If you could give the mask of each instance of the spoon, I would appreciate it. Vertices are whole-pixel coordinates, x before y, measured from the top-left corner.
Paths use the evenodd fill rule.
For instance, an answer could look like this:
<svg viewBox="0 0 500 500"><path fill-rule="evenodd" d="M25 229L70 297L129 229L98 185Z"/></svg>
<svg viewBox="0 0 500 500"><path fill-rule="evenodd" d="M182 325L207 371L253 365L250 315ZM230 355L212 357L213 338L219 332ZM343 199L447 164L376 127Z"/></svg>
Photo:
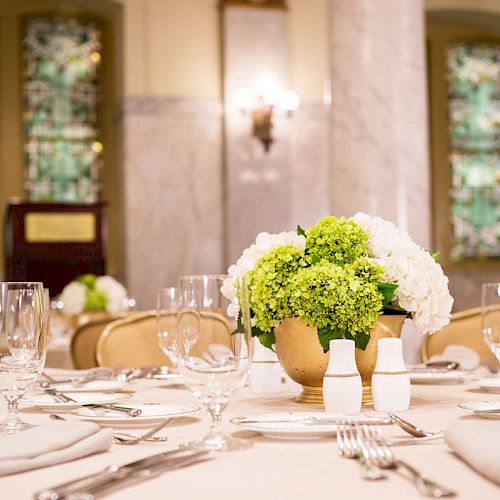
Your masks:
<svg viewBox="0 0 500 500"><path fill-rule="evenodd" d="M411 423L392 413L388 412L389 417L401 428L413 436L422 438L426 437L442 435L443 431L442 430L438 431L429 431L418 427Z"/></svg>

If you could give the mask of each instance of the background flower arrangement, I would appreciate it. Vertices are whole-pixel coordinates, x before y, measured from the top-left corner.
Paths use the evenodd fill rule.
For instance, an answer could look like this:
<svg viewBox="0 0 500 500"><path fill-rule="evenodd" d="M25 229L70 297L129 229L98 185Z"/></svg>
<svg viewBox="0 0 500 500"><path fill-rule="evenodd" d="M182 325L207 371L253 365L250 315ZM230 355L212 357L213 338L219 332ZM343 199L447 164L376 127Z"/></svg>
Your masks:
<svg viewBox="0 0 500 500"><path fill-rule="evenodd" d="M92 312L105 311L111 313L116 313L127 309L127 291L124 286L109 276L97 276L93 274L86 274L78 277L64 288L61 294L60 298L64 305L63 308L64 313L68 315L75 315L84 312Z"/></svg>
<svg viewBox="0 0 500 500"><path fill-rule="evenodd" d="M270 347L275 343L274 330L285 318L295 317L310 326L317 327L319 341L326 353L331 339L346 338L354 340L357 347L364 349L369 341L369 334L380 314L405 314L414 319L417 330L423 333L433 333L448 324L453 301L448 290L448 280L432 255L414 243L408 235L393 224L380 218L358 213L349 220L327 216L305 231L299 227L297 232L285 232L275 235L260 233L254 244L244 251L237 263L229 268L222 292L231 299L230 314L238 317L237 280L245 275L248 284L254 336L258 336L262 344Z"/></svg>

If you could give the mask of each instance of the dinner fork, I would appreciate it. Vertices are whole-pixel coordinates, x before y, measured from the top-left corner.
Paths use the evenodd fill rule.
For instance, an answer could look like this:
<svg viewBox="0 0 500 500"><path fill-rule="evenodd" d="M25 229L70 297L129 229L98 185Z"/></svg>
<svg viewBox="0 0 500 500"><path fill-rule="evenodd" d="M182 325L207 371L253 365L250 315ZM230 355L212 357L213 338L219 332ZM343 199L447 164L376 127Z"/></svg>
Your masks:
<svg viewBox="0 0 500 500"><path fill-rule="evenodd" d="M361 469L361 474L364 479L375 480L384 478L385 476L381 470L370 458L368 449L364 442L364 439L360 433L359 429L355 429L351 422L347 421L337 425L337 440L339 455L345 458L359 458Z"/></svg>
<svg viewBox="0 0 500 500"><path fill-rule="evenodd" d="M397 469L401 466L410 473L415 484L420 493L426 496L437 498L455 496L456 492L438 484L424 475L407 462L396 458L392 450L381 433L379 427L371 428L371 432L376 434L376 439L368 441L367 443L373 462L382 469Z"/></svg>

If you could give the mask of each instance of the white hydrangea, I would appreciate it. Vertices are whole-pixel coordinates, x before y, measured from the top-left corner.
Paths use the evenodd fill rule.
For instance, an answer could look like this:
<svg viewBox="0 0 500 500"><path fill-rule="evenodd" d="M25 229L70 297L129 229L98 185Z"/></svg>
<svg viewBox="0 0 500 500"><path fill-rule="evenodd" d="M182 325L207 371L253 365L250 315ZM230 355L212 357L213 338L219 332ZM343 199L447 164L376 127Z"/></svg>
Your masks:
<svg viewBox="0 0 500 500"><path fill-rule="evenodd" d="M106 308L107 312L112 313L117 313L127 308L126 302L127 296L127 291L123 285L122 285L113 278L109 276L101 276L96 279L96 289L103 291L107 295Z"/></svg>
<svg viewBox="0 0 500 500"><path fill-rule="evenodd" d="M285 231L278 234L272 234L265 232L259 233L254 244L244 250L241 256L236 263L230 266L228 270L228 276L224 281L221 291L231 302L228 308L228 315L237 319L239 312L239 308L237 294L237 281L255 268L257 261L271 249L277 246L294 246L299 248L304 252L307 241L303 235L299 235L294 231L287 232Z"/></svg>
<svg viewBox="0 0 500 500"><path fill-rule="evenodd" d="M80 283L76 282L72 282L65 286L61 294L61 299L64 305L64 313L70 315L81 314L84 309L86 299L87 287Z"/></svg>
<svg viewBox="0 0 500 500"><path fill-rule="evenodd" d="M385 281L399 285L395 293L395 303L410 313L418 331L423 334L437 331L449 323L450 316L453 300L448 289L448 279L444 274L441 267L428 252L413 242L407 233L397 227L393 223L378 217L372 217L363 213L357 213L352 219L370 234L370 249L374 256L374 260L384 268Z"/></svg>

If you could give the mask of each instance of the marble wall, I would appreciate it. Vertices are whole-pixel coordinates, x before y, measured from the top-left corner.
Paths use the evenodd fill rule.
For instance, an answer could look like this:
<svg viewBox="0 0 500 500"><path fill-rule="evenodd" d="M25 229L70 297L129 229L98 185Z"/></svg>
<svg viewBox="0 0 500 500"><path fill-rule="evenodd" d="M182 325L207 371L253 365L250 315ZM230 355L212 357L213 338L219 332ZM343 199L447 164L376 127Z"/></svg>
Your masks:
<svg viewBox="0 0 500 500"><path fill-rule="evenodd" d="M157 287L175 284L180 274L217 273L223 270L222 254L223 226L221 136L221 106L219 101L152 97L128 97L125 103L124 115L125 133L125 163L124 167L126 279L130 295L137 299L139 309L154 308Z"/></svg>

